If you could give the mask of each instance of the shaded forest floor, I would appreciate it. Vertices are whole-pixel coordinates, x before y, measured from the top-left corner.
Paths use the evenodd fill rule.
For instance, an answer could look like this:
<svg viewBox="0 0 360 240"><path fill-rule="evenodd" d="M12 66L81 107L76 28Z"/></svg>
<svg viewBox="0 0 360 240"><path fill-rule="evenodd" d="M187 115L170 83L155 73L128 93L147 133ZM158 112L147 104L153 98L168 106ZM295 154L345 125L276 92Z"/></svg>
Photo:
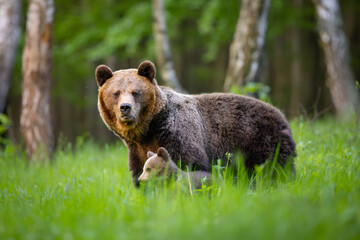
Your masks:
<svg viewBox="0 0 360 240"><path fill-rule="evenodd" d="M19 154L12 146L8 146L0 155L0 239L360 239L360 129L355 122L341 122L330 118L313 122L294 120L291 124L297 147L296 167L297 171L296 179L292 181L281 179L275 181L266 178L264 173L259 167L259 173L252 184L243 175L234 183L233 178L226 175L226 170L216 177L214 185L202 189L192 196L185 187L179 187L180 183L173 183L165 187L151 186L138 190L133 187L127 161L127 150L120 142L103 146L79 138L75 147L64 144L61 150L57 150L53 163L42 166L37 164L27 165L23 154Z"/></svg>

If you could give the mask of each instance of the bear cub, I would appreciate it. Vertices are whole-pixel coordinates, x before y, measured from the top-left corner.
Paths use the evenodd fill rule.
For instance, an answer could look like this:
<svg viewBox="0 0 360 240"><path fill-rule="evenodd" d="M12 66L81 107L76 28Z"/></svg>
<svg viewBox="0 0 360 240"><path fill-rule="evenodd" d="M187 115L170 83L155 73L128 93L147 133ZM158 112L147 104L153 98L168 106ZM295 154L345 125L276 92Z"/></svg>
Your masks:
<svg viewBox="0 0 360 240"><path fill-rule="evenodd" d="M187 181L188 178L190 178L192 188L199 189L201 188L203 183L211 184L211 173L203 171L198 171L186 172L177 167L177 166L172 160L168 152L164 147L160 147L156 154L150 151L147 154L148 158L144 165L142 173L138 179L138 181L142 182L146 182L155 177L165 177L167 180L171 177L176 177L177 179L181 178Z"/></svg>

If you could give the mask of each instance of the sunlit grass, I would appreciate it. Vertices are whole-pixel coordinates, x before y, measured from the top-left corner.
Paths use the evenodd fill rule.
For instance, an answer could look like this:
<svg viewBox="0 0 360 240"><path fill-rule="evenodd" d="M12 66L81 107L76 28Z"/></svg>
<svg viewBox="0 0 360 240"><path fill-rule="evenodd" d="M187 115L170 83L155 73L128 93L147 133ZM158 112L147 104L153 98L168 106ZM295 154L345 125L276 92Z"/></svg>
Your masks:
<svg viewBox="0 0 360 240"><path fill-rule="evenodd" d="M243 171L235 180L231 172L226 172L220 167L221 174L216 177L212 186L207 186L191 195L187 186L177 182L162 186L144 186L139 189L133 187L127 161L127 149L119 142L112 145L99 145L89 141L84 142L80 139L74 147L66 146L56 152L54 162L44 165L26 163L23 155L10 146L0 153L0 239L188 239L356 239L360 239L360 130L355 122L341 122L331 119L313 122L296 120L291 123L298 153L296 160L297 175L294 180L273 180L258 174L251 182ZM214 167L215 175L219 168Z"/></svg>

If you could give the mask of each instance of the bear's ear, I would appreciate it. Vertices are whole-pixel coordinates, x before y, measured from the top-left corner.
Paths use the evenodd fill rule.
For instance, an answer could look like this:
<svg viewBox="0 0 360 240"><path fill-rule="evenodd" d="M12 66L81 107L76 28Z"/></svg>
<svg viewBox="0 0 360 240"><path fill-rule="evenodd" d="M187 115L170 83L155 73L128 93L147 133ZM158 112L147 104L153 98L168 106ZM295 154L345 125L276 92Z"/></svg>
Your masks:
<svg viewBox="0 0 360 240"><path fill-rule="evenodd" d="M151 151L148 151L147 154L147 158L149 158L155 155L156 154Z"/></svg>
<svg viewBox="0 0 360 240"><path fill-rule="evenodd" d="M148 61L145 61L141 63L138 68L138 75L148 78L152 82L156 74L156 70L154 64L152 62Z"/></svg>
<svg viewBox="0 0 360 240"><path fill-rule="evenodd" d="M163 158L163 159L167 161L171 159L171 158L168 152L165 148L161 147L160 147L157 152L157 154L158 156Z"/></svg>
<svg viewBox="0 0 360 240"><path fill-rule="evenodd" d="M107 80L113 76L113 73L111 69L105 65L99 65L96 69L95 74L97 83L100 88Z"/></svg>

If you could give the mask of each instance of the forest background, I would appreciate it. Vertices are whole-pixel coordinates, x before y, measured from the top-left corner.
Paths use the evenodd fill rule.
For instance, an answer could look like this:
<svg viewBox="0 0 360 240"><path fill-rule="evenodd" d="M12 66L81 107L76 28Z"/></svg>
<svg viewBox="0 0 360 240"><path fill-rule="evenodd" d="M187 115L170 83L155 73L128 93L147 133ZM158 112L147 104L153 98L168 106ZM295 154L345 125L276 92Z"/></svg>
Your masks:
<svg viewBox="0 0 360 240"><path fill-rule="evenodd" d="M97 87L94 77L94 71L97 65L106 64L114 70L126 68L136 68L141 61L150 60L156 63L155 48L152 19L151 1L82 0L78 1L63 0L56 1L52 36L51 103L50 107L54 129L54 139L65 141L74 141L77 136L84 134L100 142L114 141L115 137L103 124L97 109ZM265 47L265 64L261 91L271 99L271 103L281 109L290 119L302 115L311 118L315 118L334 113L334 109L326 79L326 68L317 30L314 2L302 0L287 1L279 0L272 0L269 11ZM228 65L230 45L233 39L242 1L234 0L223 1L219 0L184 0L182 1L165 1L165 9L168 32L175 70L180 83L185 90L190 93L222 92L226 73ZM20 122L22 83L22 57L25 41L26 18L28 7L28 1L23 1L21 13L21 33L12 74L10 88L4 112L8 115L12 123L7 135L14 142L21 142ZM351 66L355 79L360 79L360 2L356 0L339 1L341 9L344 31L349 45L351 60ZM164 84L159 70L157 77L159 84Z"/></svg>
<svg viewBox="0 0 360 240"><path fill-rule="evenodd" d="M78 0L0 0L0 239L264 239L360 239L360 154L359 116L347 118L348 106L360 112L360 0L226 0L184 0L180 1L162 0ZM236 176L218 161L212 168L213 183L193 192L180 181L164 185L143 184L139 190L133 186L127 162L128 150L102 122L97 109L97 87L94 74L97 65L105 64L114 69L135 68L146 58L156 64L158 82L189 93L230 92L248 94L269 102L282 110L288 118L296 145L296 179L290 180L287 175L270 162L256 168L256 172L250 179L240 164ZM255 75L250 74L253 66L259 67ZM243 160L236 154L232 157L237 162ZM274 179L274 170L280 175ZM171 66L164 72L164 66Z"/></svg>

